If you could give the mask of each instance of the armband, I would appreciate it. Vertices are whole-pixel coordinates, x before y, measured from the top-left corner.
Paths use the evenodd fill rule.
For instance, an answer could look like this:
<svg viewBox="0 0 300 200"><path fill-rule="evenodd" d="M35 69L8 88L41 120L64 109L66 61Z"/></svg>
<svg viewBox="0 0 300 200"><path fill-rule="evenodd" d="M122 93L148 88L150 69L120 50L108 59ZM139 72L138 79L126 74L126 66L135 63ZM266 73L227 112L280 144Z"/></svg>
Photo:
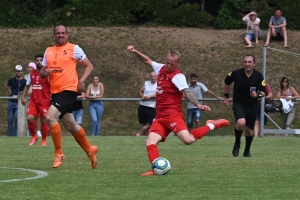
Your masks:
<svg viewBox="0 0 300 200"><path fill-rule="evenodd" d="M260 92L256 94L258 95L255 97L259 98L262 98L263 96Z"/></svg>
<svg viewBox="0 0 300 200"><path fill-rule="evenodd" d="M225 98L229 98L229 93L225 93L224 96Z"/></svg>

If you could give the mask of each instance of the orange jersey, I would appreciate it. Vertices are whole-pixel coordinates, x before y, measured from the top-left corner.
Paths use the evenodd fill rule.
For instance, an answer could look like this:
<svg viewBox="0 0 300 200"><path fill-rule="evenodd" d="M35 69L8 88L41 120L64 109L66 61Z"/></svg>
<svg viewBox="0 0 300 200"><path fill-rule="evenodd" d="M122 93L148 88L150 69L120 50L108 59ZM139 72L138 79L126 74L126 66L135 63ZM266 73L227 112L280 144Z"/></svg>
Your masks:
<svg viewBox="0 0 300 200"><path fill-rule="evenodd" d="M44 55L43 66L47 66L47 70L48 69L52 70L49 77L50 89L51 93L54 94L59 93L65 90L73 91L77 92L78 78L78 74L76 68L77 62L84 59L85 55L81 48L74 44L68 43L61 47L54 46L52 47L48 47Z"/></svg>

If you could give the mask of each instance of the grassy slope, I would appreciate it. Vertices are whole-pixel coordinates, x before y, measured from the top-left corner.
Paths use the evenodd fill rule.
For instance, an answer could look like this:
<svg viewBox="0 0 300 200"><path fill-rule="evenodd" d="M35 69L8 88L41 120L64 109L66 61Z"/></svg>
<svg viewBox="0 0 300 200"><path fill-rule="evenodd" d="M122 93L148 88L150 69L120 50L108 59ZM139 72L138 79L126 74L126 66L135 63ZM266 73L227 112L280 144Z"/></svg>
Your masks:
<svg viewBox="0 0 300 200"><path fill-rule="evenodd" d="M115 27L109 28L87 27L69 27L70 41L78 44L83 48L95 67L93 74L100 75L100 81L104 83L105 89L105 97L138 97L137 92L141 84L146 80L151 69L145 66L133 55L126 51L126 47L131 44L154 60L164 63L164 57L168 49L173 48L178 49L183 55L181 68L184 74L197 73L200 81L217 94L223 95L223 80L227 73L242 66L242 57L247 54L254 54L257 59L257 69L261 70L262 60L262 48L266 35L266 30L260 44L252 49L245 49L243 41L244 30L224 30L189 28L143 27ZM13 70L16 64L27 66L28 62L32 61L35 54L44 52L46 47L53 44L51 27L46 29L0 29L1 37L0 62L0 77L3 83L14 75ZM111 134L130 135L139 127L136 116L138 102L105 102L105 112L102 124L102 134L107 135ZM293 86L300 92L299 81L299 58L268 50L267 71L267 80L271 85L276 95L280 79L284 75L289 77ZM231 108L224 108L220 103L212 102L205 102L213 107L213 112L204 115L204 119L209 118L228 118L233 122ZM300 40L300 32L289 31L289 49L283 49L283 42L271 42L271 47L298 53ZM3 111L0 116L2 120L0 134L6 134L6 101L2 101L0 105ZM7 91L0 86L0 96L7 96ZM86 112L84 126L89 127L89 117ZM295 119L294 127L300 127ZM295 116L299 119L299 112ZM227 134L231 134L230 130Z"/></svg>

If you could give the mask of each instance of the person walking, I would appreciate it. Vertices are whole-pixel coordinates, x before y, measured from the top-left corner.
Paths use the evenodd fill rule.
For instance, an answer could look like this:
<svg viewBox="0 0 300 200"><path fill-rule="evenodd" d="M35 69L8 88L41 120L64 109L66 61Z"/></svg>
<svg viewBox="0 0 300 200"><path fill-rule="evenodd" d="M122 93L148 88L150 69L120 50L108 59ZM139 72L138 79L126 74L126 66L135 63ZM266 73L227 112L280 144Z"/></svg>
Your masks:
<svg viewBox="0 0 300 200"><path fill-rule="evenodd" d="M14 77L10 79L5 83L5 87L8 91L10 97L18 97L19 92L23 91L24 88L26 84L26 80L23 77L23 69L21 65L16 65L15 68L15 77ZM8 130L8 135L11 136L17 136L18 122L18 99L9 99L8 102L7 110Z"/></svg>
<svg viewBox="0 0 300 200"><path fill-rule="evenodd" d="M156 113L156 101L147 101L148 99L155 98L156 96L157 80L157 76L153 70L150 74L150 80L144 82L143 86L139 89L139 94L142 100L140 101L138 109L138 118L139 122L142 126L142 129L138 132L133 135L138 136L147 136L150 128L155 117Z"/></svg>
<svg viewBox="0 0 300 200"><path fill-rule="evenodd" d="M234 81L233 94L233 103L232 107L236 121L234 130L235 134L235 141L232 154L236 158L239 154L239 152L243 130L245 130L245 139L246 143L243 155L245 157L251 157L250 149L253 138L253 133L256 116L258 109L258 99L265 96L265 83L263 75L258 71L254 69L256 63L254 55L245 55L243 61L244 67L233 71L228 73L225 79L224 96L224 103L227 107L229 104L229 94L230 86Z"/></svg>
<svg viewBox="0 0 300 200"><path fill-rule="evenodd" d="M27 116L28 127L32 137L29 144L31 146L37 142L38 138L36 128L36 123L35 119L40 116L42 125L41 126L42 139L41 146L46 146L46 140L48 133L48 125L45 119L47 111L50 106L50 98L51 94L50 91L50 87L48 79L42 79L40 76L40 69L36 68L36 64L30 61L29 66L33 68L30 72L27 78L26 85L23 92L21 100L23 106L27 105L26 104L26 97L30 88L31 88L30 100L28 105Z"/></svg>
<svg viewBox="0 0 300 200"><path fill-rule="evenodd" d="M211 111L210 107L206 105L201 105L198 100L188 87L186 79L179 69L179 67L181 60L181 54L176 50L169 50L166 56L165 64L154 62L147 56L137 50L131 45L127 47L128 51L134 54L145 64L153 69L157 75L156 110L156 117L150 129L146 142L146 146L150 163L153 163L160 155L157 144L165 141L170 132L174 132L177 136L184 144L188 145L192 144L204 136L210 131L219 128L227 126L230 124L228 120L223 119L215 120L208 120L205 126L195 129L189 132L184 120L182 109L182 93L184 93L187 99L195 105L199 109L205 111ZM142 176L150 176L154 175L153 171L151 170L140 175Z"/></svg>
<svg viewBox="0 0 300 200"><path fill-rule="evenodd" d="M90 133L91 136L99 136L100 134L101 129L100 125L104 110L104 105L102 101L100 100L94 100L97 99L102 98L104 94L104 87L102 83L100 82L99 81L99 77L97 76L93 76L92 81L92 83L88 85L86 97L89 101L90 99L89 108L89 113L91 117L92 121Z"/></svg>
<svg viewBox="0 0 300 200"><path fill-rule="evenodd" d="M42 78L49 78L50 89L52 96L52 103L47 112L46 118L55 149L54 154L54 161L52 167L57 168L62 165L63 161L65 160L65 156L62 150L62 132L61 127L57 120L59 118L67 130L71 132L77 142L86 153L91 163L93 170L97 165L97 160L96 155L98 150L98 146L92 146L87 139L85 131L81 126L77 124L72 113L73 107L77 100L77 92L83 91L84 83L92 71L93 70L93 66L84 52L79 46L68 42L68 35L67 28L63 25L54 26L53 36L55 41L55 45L46 49L43 59L41 73L40 72ZM83 66L84 70L80 78L78 80L78 74L76 68L78 62Z"/></svg>

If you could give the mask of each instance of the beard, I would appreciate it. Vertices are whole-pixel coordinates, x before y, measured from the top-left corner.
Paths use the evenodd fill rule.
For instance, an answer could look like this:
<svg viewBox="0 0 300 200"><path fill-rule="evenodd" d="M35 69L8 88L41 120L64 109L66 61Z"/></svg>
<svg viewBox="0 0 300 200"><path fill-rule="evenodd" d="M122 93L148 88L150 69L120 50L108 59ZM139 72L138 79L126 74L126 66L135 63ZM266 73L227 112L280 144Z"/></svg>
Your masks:
<svg viewBox="0 0 300 200"><path fill-rule="evenodd" d="M36 66L38 70L39 68L39 71L42 67L42 65L37 65L38 66Z"/></svg>

